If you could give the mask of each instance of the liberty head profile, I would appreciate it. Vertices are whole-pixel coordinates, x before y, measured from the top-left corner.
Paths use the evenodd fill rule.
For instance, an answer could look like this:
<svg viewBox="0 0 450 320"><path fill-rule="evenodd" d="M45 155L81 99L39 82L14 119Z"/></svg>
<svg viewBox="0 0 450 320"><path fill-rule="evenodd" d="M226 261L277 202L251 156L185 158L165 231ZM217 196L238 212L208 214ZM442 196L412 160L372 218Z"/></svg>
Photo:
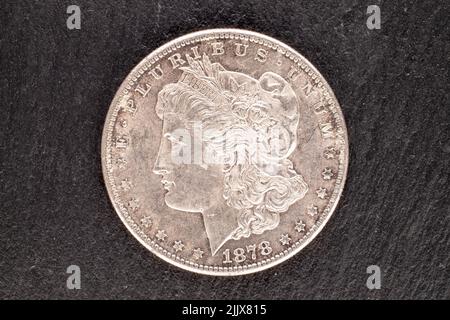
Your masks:
<svg viewBox="0 0 450 320"><path fill-rule="evenodd" d="M165 204L172 209L185 212L202 214L212 256L229 240L236 240L275 229L279 225L280 215L288 210L290 206L305 196L308 186L301 175L295 170L289 157L297 146L297 134L299 119L298 100L290 84L276 73L266 72L257 79L240 72L228 71L220 63L211 63L207 55L203 55L202 59L195 60L187 56L189 66L180 68L183 72L178 82L165 85L159 93L155 111L164 124L158 155L152 172L159 175L165 190ZM203 162L192 161L192 150L200 150ZM182 162L176 157L183 153Z"/></svg>

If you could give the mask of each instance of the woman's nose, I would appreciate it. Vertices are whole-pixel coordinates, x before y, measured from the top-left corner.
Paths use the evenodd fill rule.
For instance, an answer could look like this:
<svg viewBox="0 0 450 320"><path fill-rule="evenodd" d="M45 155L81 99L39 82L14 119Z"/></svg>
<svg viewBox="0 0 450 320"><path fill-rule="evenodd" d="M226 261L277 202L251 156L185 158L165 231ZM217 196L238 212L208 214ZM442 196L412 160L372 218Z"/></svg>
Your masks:
<svg viewBox="0 0 450 320"><path fill-rule="evenodd" d="M154 164L153 171L156 174L161 175L166 174L171 172L171 170L172 166L170 154L171 156L171 146L169 141L163 137L161 140L156 160Z"/></svg>

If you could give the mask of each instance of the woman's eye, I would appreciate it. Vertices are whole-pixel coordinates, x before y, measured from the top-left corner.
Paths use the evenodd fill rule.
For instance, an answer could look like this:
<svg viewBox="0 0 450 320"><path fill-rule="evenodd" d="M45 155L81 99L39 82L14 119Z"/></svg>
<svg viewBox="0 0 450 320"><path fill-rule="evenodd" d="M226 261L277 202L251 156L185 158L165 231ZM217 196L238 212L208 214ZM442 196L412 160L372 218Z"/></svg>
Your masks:
<svg viewBox="0 0 450 320"><path fill-rule="evenodd" d="M165 136L172 144L177 145L185 145L185 144L181 139L169 134L166 134Z"/></svg>

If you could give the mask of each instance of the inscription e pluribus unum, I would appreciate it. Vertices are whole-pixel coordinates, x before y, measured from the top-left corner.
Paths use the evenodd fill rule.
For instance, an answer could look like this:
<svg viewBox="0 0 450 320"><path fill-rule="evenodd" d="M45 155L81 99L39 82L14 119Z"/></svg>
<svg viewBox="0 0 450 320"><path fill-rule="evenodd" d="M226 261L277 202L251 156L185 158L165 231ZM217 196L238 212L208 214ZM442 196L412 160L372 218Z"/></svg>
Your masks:
<svg viewBox="0 0 450 320"><path fill-rule="evenodd" d="M287 73L286 78L293 86L300 86L308 100L312 110L320 119L318 124L318 128L324 139L332 139L336 137L336 133L334 124L330 119L330 109L332 106L332 97L325 100L322 94L318 91L315 83L303 77L298 77L303 71L293 64ZM167 59L170 63L172 71L185 65L189 59L194 60L199 60L202 56L197 45L190 48L191 53L186 53L183 58L180 53L171 54ZM136 84L134 91L139 93L143 99L151 92L152 86L151 82L147 80L141 83ZM211 45L211 51L203 53L212 56L219 56L225 54L224 42L213 42ZM239 42L235 42L233 52L236 58L245 57L248 53L247 51L248 45ZM268 50L258 47L254 53L254 60L265 64L270 53ZM161 80L166 72L160 63L147 72L155 80ZM131 98L127 100L123 109L134 117L137 111L136 102ZM304 72L311 72L307 66ZM302 79L302 82L298 82Z"/></svg>

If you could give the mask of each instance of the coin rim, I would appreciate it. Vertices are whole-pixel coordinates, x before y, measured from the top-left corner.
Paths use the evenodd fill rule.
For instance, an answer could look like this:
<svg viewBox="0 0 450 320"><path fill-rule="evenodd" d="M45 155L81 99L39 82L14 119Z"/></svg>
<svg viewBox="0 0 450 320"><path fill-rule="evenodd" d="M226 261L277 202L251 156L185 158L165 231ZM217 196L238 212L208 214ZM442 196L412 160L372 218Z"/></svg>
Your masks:
<svg viewBox="0 0 450 320"><path fill-rule="evenodd" d="M324 77L304 56L288 45L278 40L266 35L257 32L235 28L217 28L192 32L176 38L164 44L153 51L145 57L130 71L121 84L116 93L109 107L105 121L102 134L101 151L101 157L103 177L110 200L117 214L130 233L144 246L151 252L163 260L182 269L200 274L218 276L236 276L254 273L268 269L284 262L298 253L312 241L313 241L322 230L333 214L340 200L346 181L349 162L349 143L346 122L339 103L333 91ZM107 166L106 164L108 127L116 104L121 96L119 93L126 89L128 81L136 71L140 70L151 58L157 56L165 50L186 40L197 37L202 36L229 33L251 36L268 41L283 48L299 58L308 67L320 77L320 80L336 104L336 109L342 121L341 127L342 131L342 136L345 142L344 151L345 151L343 165L342 179L339 185L337 186L338 190L335 201L330 207L327 215L303 243L277 259L261 265L244 269L232 270L209 270L176 261L160 252L143 240L126 220L117 204L114 200L114 195L108 180Z"/></svg>

